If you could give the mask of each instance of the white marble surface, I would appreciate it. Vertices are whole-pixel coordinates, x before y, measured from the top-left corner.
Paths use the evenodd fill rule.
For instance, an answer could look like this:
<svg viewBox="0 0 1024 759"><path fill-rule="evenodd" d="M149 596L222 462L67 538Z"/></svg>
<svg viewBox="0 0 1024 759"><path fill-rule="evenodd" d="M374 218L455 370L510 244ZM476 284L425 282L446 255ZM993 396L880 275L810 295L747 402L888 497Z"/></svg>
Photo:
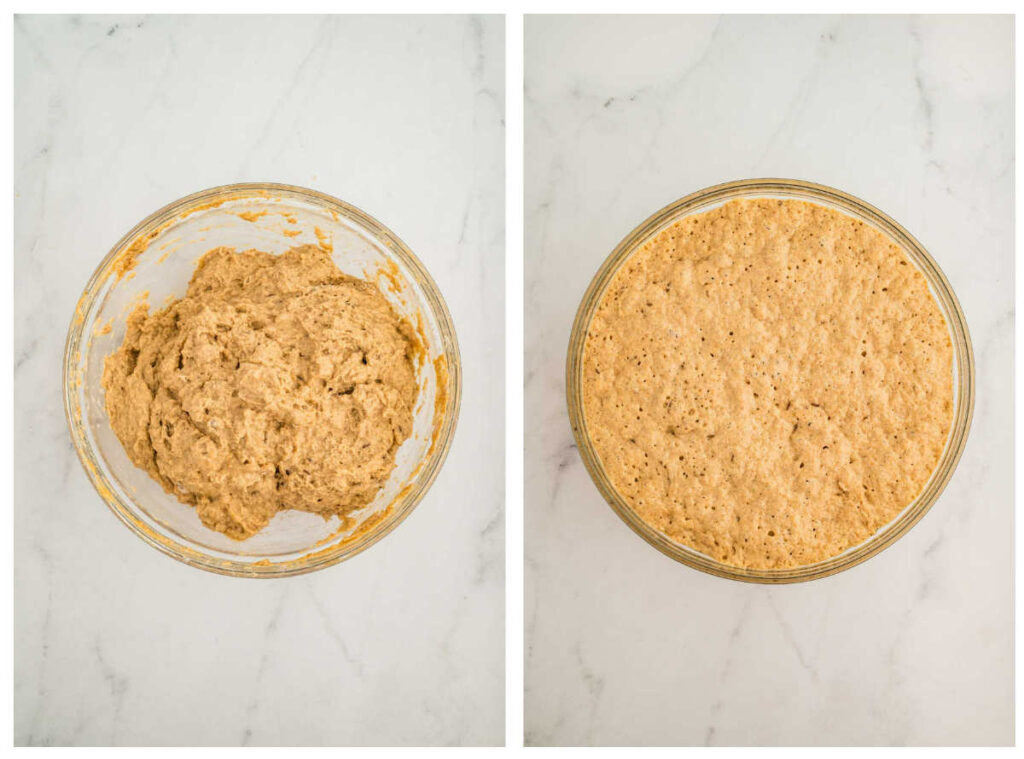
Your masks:
<svg viewBox="0 0 1024 759"><path fill-rule="evenodd" d="M1005 744L1013 741L1013 193L1013 21L1004 18L790 17L565 18L529 16L526 21L526 605L526 731L529 744ZM951 280L967 315L977 359L977 407L970 441L955 477L930 514L899 543L856 569L815 583L771 588L720 580L675 563L636 537L603 502L574 449L564 399L564 359L571 323L585 287L607 253L643 218L674 199L718 182L757 176L801 177L844 189L884 209L924 242Z"/></svg>
<svg viewBox="0 0 1024 759"><path fill-rule="evenodd" d="M503 24L500 17L22 17L15 20L15 313L16 359L14 740L16 744L495 744L503 741L503 207ZM166 202L204 187L244 180L272 180L314 187L357 204L394 229L424 261L447 298L458 330L465 372L461 418L451 453L434 487L407 521L366 554L309 576L275 582L222 578L179 564L145 545L112 516L90 486L73 453L63 417L60 390L61 349L78 294L108 248L137 221Z"/></svg>

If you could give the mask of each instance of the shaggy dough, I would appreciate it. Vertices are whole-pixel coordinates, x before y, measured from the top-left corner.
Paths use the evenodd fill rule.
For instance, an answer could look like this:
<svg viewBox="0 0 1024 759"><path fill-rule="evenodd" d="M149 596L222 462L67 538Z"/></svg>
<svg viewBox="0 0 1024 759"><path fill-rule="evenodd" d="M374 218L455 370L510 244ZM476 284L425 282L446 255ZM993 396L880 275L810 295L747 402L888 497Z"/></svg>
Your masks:
<svg viewBox="0 0 1024 759"><path fill-rule="evenodd" d="M150 315L144 304L131 314L122 346L106 359L102 381L110 423L132 461L183 502L195 506L202 523L235 539L251 537L283 509L295 509L328 516L343 516L371 502L394 468L397 449L411 434L418 387L414 362L422 348L411 325L399 318L376 286L341 273L324 250L306 244L278 256L254 250L239 253L223 247L210 250L198 263L185 297Z"/></svg>
<svg viewBox="0 0 1024 759"><path fill-rule="evenodd" d="M676 222L640 247L611 280L588 328L583 365L583 402L588 432L613 485L642 519L665 535L725 563L748 568L783 568L819 562L862 542L895 517L920 493L940 458L952 422L952 348L947 325L920 272L888 238L863 222L831 209L799 200L737 200Z"/></svg>

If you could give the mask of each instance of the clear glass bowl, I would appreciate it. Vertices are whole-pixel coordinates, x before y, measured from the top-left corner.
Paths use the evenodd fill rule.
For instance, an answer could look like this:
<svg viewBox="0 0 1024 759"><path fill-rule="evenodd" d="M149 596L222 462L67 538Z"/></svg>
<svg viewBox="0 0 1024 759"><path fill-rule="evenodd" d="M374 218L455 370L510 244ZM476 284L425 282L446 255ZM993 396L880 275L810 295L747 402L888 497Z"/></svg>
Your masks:
<svg viewBox="0 0 1024 759"><path fill-rule="evenodd" d="M741 581L767 583L799 582L825 577L859 564L894 543L914 526L934 504L951 477L966 443L974 406L974 357L965 317L947 279L923 246L890 217L862 200L835 189L803 181L783 179L752 179L727 183L700 190L661 209L635 228L611 253L590 283L576 316L569 342L566 379L569 417L580 454L592 479L613 510L641 537L671 558L710 574ZM737 198L795 198L827 206L868 223L886 235L905 252L909 260L923 273L948 325L954 353L954 417L943 454L920 495L895 518L867 540L826 561L785 569L746 569L720 562L683 544L675 542L643 521L611 484L589 436L582 400L583 353L589 325L607 286L622 265L640 245L670 225L687 216L709 210Z"/></svg>
<svg viewBox="0 0 1024 759"><path fill-rule="evenodd" d="M461 397L461 366L453 322L441 294L421 263L397 236L363 211L327 195L300 187L260 183L211 188L178 200L144 219L113 247L90 279L78 303L64 349L64 406L75 449L96 490L118 518L147 543L190 565L228 575L266 577L294 575L329 566L366 549L397 526L419 502L435 478L450 448ZM126 318L137 302L145 298L152 308L160 308L169 298L182 296L199 257L217 245L279 253L304 242L331 248L334 261L343 272L375 282L399 314L418 326L427 353L419 371L420 392L414 414L413 435L399 448L394 471L374 502L342 521L290 510L279 513L266 528L246 541L233 540L202 525L194 509L168 494L144 471L132 465L108 421L101 382L104 359L119 346L124 336Z"/></svg>

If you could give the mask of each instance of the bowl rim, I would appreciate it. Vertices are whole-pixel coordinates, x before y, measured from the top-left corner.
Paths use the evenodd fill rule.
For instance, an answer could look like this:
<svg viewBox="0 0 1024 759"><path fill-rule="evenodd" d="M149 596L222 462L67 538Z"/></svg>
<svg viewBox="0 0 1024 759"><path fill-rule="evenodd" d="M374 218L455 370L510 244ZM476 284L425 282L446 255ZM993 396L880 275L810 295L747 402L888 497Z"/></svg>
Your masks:
<svg viewBox="0 0 1024 759"><path fill-rule="evenodd" d="M965 448L972 421L975 399L975 360L966 318L952 288L941 269L922 244L892 218L869 203L841 190L803 180L779 178L758 178L732 181L707 187L680 198L658 210L629 232L605 259L590 282L578 308L571 331L566 360L566 395L569 419L576 445L589 475L608 505L637 535L670 558L711 575L744 582L771 584L803 582L827 577L860 564L896 542L924 517L940 496L952 476ZM943 452L922 491L897 516L868 539L838 555L819 562L782 569L750 569L726 564L670 539L643 521L611 484L589 436L582 400L583 357L589 325L609 283L638 246L675 221L734 199L783 196L822 204L872 224L897 244L925 276L947 324L953 348L955 377L953 418Z"/></svg>
<svg viewBox="0 0 1024 759"><path fill-rule="evenodd" d="M176 199L143 218L115 243L91 275L76 304L64 344L62 382L65 417L75 451L93 487L117 518L146 543L182 563L221 575L266 578L295 576L331 566L358 554L375 544L401 524L421 501L441 471L452 444L461 405L462 385L462 365L455 325L442 293L422 262L398 236L378 220L356 206L319 191L295 185L270 182L246 182L211 187ZM213 556L149 526L134 513L136 505L125 503L106 473L102 457L96 454L86 435L80 399L80 358L88 313L109 278L118 274L118 268L134 242L156 234L172 221L227 202L252 198L299 200L324 208L350 220L405 265L422 291L426 305L437 321L445 356L445 404L440 425L433 428L434 441L418 471L370 527L319 551L314 545L297 558L276 562L269 559L241 561Z"/></svg>

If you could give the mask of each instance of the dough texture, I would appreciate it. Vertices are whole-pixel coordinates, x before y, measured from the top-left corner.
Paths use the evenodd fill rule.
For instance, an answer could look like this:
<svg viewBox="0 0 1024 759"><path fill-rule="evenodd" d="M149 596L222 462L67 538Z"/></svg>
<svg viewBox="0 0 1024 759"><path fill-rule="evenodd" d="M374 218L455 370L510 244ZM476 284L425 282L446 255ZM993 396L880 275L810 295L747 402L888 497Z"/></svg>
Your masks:
<svg viewBox="0 0 1024 759"><path fill-rule="evenodd" d="M204 525L236 539L246 539L262 529L279 510L290 509L341 517L371 502L394 468L397 449L411 434L417 393L416 360L422 348L411 325L400 319L375 285L343 274L324 250L306 244L278 256L254 250L212 249L200 259L184 297L151 314L143 304L131 314L122 346L106 358L102 382L109 421L132 461L181 501L194 506Z"/></svg>
<svg viewBox="0 0 1024 759"><path fill-rule="evenodd" d="M589 325L584 350L582 393L587 428L613 486L644 521L670 538L729 565L750 568L783 568L816 563L862 542L898 515L922 490L941 456L951 426L953 405L952 348L947 325L922 273L879 231L850 216L819 205L795 200L754 199L734 201L675 223L638 248L610 282Z"/></svg>

